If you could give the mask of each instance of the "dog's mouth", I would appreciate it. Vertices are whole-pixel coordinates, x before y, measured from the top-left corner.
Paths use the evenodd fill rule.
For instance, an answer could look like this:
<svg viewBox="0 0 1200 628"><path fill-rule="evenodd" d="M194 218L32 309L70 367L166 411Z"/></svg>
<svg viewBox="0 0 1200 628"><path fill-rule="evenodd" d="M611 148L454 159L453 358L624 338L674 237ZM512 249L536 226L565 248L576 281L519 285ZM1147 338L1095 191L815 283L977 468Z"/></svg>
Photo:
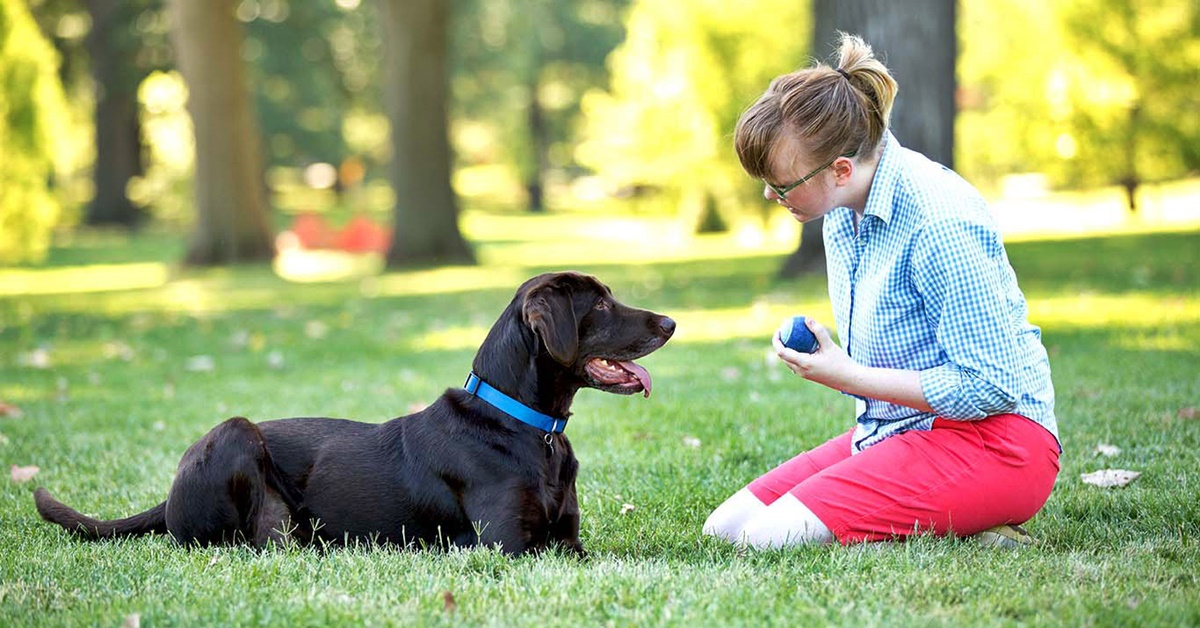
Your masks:
<svg viewBox="0 0 1200 628"><path fill-rule="evenodd" d="M651 378L647 370L634 362L600 358L592 358L586 362L584 370L594 387L603 390L620 394L633 394L639 392L644 392L644 396L648 398L651 393Z"/></svg>

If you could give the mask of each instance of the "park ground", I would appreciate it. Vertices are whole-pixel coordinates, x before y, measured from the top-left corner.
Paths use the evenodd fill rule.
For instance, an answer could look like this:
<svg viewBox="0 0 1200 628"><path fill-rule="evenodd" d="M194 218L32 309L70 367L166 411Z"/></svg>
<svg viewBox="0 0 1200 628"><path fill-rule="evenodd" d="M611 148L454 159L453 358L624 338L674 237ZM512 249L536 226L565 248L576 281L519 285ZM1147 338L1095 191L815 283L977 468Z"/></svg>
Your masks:
<svg viewBox="0 0 1200 628"><path fill-rule="evenodd" d="M741 552L698 534L704 518L723 498L775 464L849 428L850 400L795 378L769 355L767 337L783 316L802 312L832 323L823 277L778 282L774 274L795 242L795 226L776 222L719 236L683 237L669 219L631 213L561 212L545 216L467 210L463 223L483 265L382 272L376 261L321 252L280 260L275 268L181 269L182 235L152 231L133 236L85 231L61 239L45 266L0 269L0 459L8 476L0 480L0 625L500 625L1200 625L1200 383L1200 219L1191 203L1163 202L1134 219L1108 201L1076 197L995 204L1012 261L1051 356L1064 450L1061 475L1048 505L1028 526L1039 542L1032 548L1004 552L953 539L920 538L906 543ZM675 317L679 333L665 348L641 361L654 377L650 399L580 392L569 434L579 457L585 562L558 554L510 559L492 550L417 552L365 547L324 553L305 548L184 550L162 536L91 544L79 542L37 518L31 491L40 484L86 513L108 517L131 515L163 500L182 450L218 421L236 414L258 420L314 414L379 422L419 407L464 379L477 345L520 281L534 273L567 268L595 273L624 301ZM1114 489L1087 484L1081 475L1107 468L1141 473L1131 484Z"/></svg>

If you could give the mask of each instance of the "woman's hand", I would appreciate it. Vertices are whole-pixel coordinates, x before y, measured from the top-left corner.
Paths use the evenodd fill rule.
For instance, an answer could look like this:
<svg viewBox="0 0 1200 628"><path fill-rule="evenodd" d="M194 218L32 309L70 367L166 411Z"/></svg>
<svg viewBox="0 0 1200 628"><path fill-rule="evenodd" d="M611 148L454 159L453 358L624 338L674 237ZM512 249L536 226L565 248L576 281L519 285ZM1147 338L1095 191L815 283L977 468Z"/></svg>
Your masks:
<svg viewBox="0 0 1200 628"><path fill-rule="evenodd" d="M804 378L840 391L847 391L846 386L855 379L855 372L863 368L853 361L845 351L833 341L827 328L809 316L806 320L806 325L818 342L819 348L811 354L798 352L784 346L778 334L773 336L772 344L778 356L792 372Z"/></svg>
<svg viewBox="0 0 1200 628"><path fill-rule="evenodd" d="M778 335L773 336L772 343L779 358L796 374L806 379L855 396L881 400L928 412L933 411L924 397L919 372L904 370L866 367L852 360L846 351L833 342L827 329L812 318L806 318L806 325L816 338L819 345L818 350L811 354L801 353L784 346Z"/></svg>

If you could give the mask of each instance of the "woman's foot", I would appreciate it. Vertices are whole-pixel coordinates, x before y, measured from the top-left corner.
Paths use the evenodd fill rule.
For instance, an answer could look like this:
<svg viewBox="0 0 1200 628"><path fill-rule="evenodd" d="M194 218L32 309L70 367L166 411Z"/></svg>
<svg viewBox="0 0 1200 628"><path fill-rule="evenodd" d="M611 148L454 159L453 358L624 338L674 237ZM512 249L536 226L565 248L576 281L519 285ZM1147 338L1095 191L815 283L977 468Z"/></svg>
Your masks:
<svg viewBox="0 0 1200 628"><path fill-rule="evenodd" d="M1035 543L1035 539L1023 528L1014 524L1006 524L987 529L972 536L977 542L986 547L997 547L1009 549L1030 546Z"/></svg>

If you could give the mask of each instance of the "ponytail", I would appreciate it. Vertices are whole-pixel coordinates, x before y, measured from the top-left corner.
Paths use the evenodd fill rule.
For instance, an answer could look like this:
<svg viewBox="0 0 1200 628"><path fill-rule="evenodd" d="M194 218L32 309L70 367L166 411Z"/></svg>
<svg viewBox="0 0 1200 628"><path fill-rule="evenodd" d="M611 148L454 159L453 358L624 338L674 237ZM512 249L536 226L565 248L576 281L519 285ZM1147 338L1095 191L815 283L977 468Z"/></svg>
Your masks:
<svg viewBox="0 0 1200 628"><path fill-rule="evenodd" d="M824 163L844 154L872 159L880 148L887 129L898 86L886 68L874 55L872 48L858 36L840 33L838 62L835 68L819 62L814 66L777 77L758 100L742 114L735 130L735 149L745 171L754 178L771 179L770 160L782 134L786 133L802 146L813 162Z"/></svg>

